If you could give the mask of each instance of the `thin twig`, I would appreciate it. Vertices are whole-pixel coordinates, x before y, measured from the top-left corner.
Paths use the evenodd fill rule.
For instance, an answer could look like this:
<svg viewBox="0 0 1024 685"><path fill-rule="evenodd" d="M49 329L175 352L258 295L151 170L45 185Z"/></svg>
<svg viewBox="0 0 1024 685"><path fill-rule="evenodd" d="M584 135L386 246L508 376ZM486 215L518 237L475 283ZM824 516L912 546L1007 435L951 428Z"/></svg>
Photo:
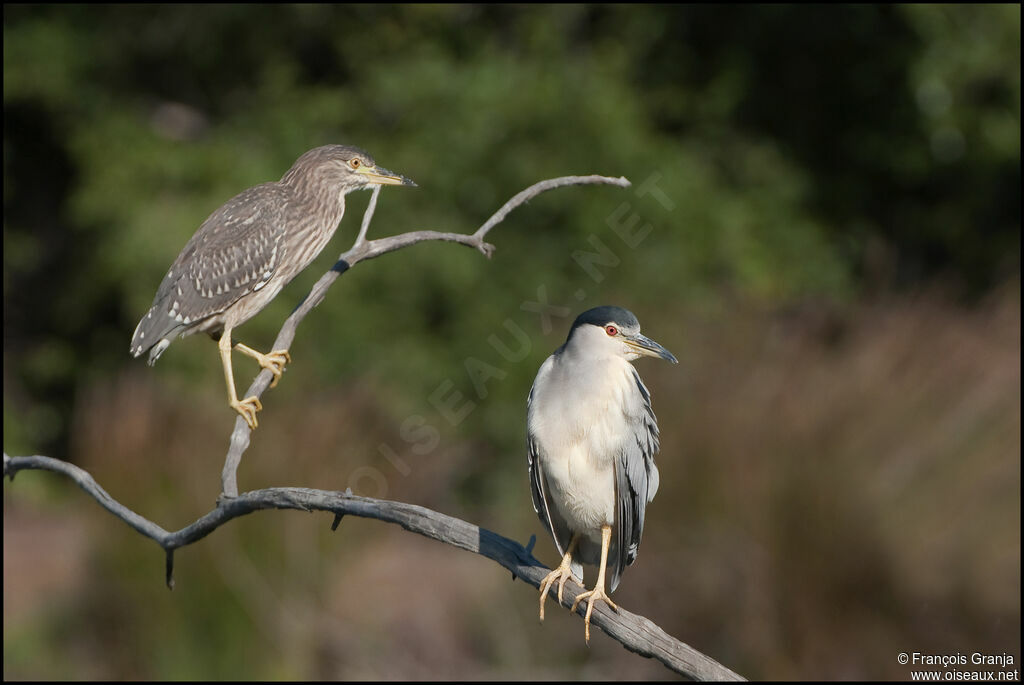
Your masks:
<svg viewBox="0 0 1024 685"><path fill-rule="evenodd" d="M376 206L376 201L380 187L376 187L363 217L360 232L353 246L341 256L335 266L320 278L306 297L284 323L271 349L286 350L290 348L298 326L308 313L321 302L327 291L340 275L358 263L422 242L433 241L455 242L476 249L489 258L496 248L483 240L488 232L504 219L514 209L546 191L571 185L604 184L627 187L631 184L626 178L589 175L562 177L540 181L520 192L508 201L471 235L427 230L410 232L372 240L365 240ZM238 495L237 472L243 454L249 445L252 431L244 419L238 415L231 435L229 448L222 471L222 497L232 497ZM243 396L261 397L274 377L269 370L262 370Z"/></svg>
<svg viewBox="0 0 1024 685"><path fill-rule="evenodd" d="M167 553L166 579L169 587L173 585L173 551L198 541L233 519L256 511L268 509L292 509L334 513L334 527L341 516L348 514L397 524L407 530L493 560L534 587L538 587L550 570L532 556L531 551L513 540L461 520L412 504L354 496L350 493L300 488L271 488L242 493L236 497L222 498L215 509L179 531L169 532L118 503L83 469L61 460L40 456L12 457L4 454L4 476L12 478L21 470L46 470L66 475L115 516L143 535L157 542ZM630 651L659 661L678 674L697 680L744 680L741 676L709 657L670 636L650 620L620 608L616 613L599 602L590 621ZM563 605L569 608L582 589L566 584ZM586 610L582 602L576 613L582 616ZM552 588L551 596L557 602L557 592Z"/></svg>
<svg viewBox="0 0 1024 685"><path fill-rule="evenodd" d="M589 175L585 176L569 176L550 179L538 182L517 194L504 205L486 222L473 235L481 239L496 225L502 221L512 210L544 192L557 188L571 185L592 184L605 184L616 185L620 187L630 187L630 182L624 177L613 178L597 175Z"/></svg>
<svg viewBox="0 0 1024 685"><path fill-rule="evenodd" d="M353 248L361 246L365 241L366 237L382 186L377 185L372 188L372 195L364 214L359 233L356 240L353 245Z"/></svg>

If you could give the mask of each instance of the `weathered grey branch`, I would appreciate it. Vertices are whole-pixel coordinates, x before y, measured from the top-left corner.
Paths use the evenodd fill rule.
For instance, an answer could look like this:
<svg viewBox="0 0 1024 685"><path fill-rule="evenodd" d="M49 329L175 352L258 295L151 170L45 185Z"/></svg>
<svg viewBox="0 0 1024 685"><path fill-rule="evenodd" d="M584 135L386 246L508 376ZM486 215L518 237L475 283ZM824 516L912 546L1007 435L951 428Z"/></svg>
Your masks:
<svg viewBox="0 0 1024 685"><path fill-rule="evenodd" d="M166 552L166 583L173 588L173 551L201 539L232 519L263 509L292 509L333 512L332 530L346 514L396 523L407 530L492 559L537 588L550 570L532 556L532 540L528 549L514 541L461 520L416 505L354 496L346 493L300 488L270 488L238 494L237 469L252 432L240 416L236 421L222 475L223 492L215 509L179 531L169 532L114 500L87 472L67 462L43 456L10 457L4 453L4 475L12 479L20 470L48 470L66 475L116 517L161 546ZM354 244L318 282L282 326L272 349L289 349L301 320L323 299L326 291L340 275L356 264L420 242L445 241L467 245L490 257L496 249L483 238L515 208L548 190L569 185L601 183L627 187L628 179L597 176L571 176L541 181L515 195L472 234L431 231L416 231L373 240L366 238L381 188L375 188ZM740 676L671 636L646 618L621 609L616 613L599 602L591 621L632 652L659 660L674 672L699 680L743 680ZM245 396L261 396L273 378L266 370L256 377ZM564 604L568 608L582 589L570 584L565 587ZM576 612L582 616L586 609L582 603Z"/></svg>
<svg viewBox="0 0 1024 685"><path fill-rule="evenodd" d="M380 187L376 187L364 215L359 234L352 247L341 255L334 267L318 280L306 297L284 323L271 349L285 350L290 348L298 326L309 312L321 302L327 290L340 275L356 264L411 245L428 241L443 241L459 243L476 249L489 258L496 248L483 240L489 231L504 219L512 210L544 192L564 186L588 184L608 184L627 188L631 183L624 177L615 178L596 175L562 177L541 181L520 192L508 201L472 234L451 233L425 230L412 232L371 240L365 240L375 210ZM236 420L222 473L222 493L225 498L237 496L237 470L243 454L249 445L252 430L240 415ZM263 370L255 379L243 397L253 396L260 397L269 386L272 379L271 371Z"/></svg>
<svg viewBox="0 0 1024 685"><path fill-rule="evenodd" d="M397 524L407 530L493 560L538 589L549 570L519 543L464 521L412 504L354 496L349 493L301 488L271 488L242 493L236 497L222 498L215 509L181 530L170 532L130 510L115 500L83 469L61 460L42 456L10 457L4 453L4 476L12 479L21 470L48 470L66 475L110 512L143 535L157 542L167 553L167 584L173 588L173 551L203 538L232 519L263 509L294 509L334 513L332 529L336 527L341 517L348 514ZM744 680L741 676L668 634L648 619L621 609L617 613L598 602L591 621L630 651L658 660L676 673L698 680ZM569 607L582 589L570 583L565 586L564 606ZM585 602L576 610L581 617L585 612ZM551 597L557 602L557 594L552 588Z"/></svg>

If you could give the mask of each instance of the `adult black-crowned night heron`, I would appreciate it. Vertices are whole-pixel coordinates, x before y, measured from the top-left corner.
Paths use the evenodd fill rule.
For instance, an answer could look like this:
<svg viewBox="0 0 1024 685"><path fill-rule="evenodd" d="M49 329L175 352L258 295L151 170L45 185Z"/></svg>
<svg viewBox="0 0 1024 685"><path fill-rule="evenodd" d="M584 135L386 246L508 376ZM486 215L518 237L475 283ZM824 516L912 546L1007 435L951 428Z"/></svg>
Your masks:
<svg viewBox="0 0 1024 685"><path fill-rule="evenodd" d="M606 573L610 574L610 591L615 591L625 567L635 561L642 533L646 506L658 490L659 474L653 459L659 448L659 434L648 391L631 362L642 356L653 356L677 363L675 356L659 344L640 334L639 322L631 311L606 305L583 312L575 320L566 341L541 366L528 398L528 456L533 504L541 520L552 535L563 562L543 580L540 589L540 621L544 618L545 598L557 581L560 603L565 582L572 576L582 587L584 563L599 567L594 589L578 595L571 610L586 598L585 637L589 644L589 625L594 603L599 599L618 610L605 591Z"/></svg>
<svg viewBox="0 0 1024 685"><path fill-rule="evenodd" d="M210 215L180 253L160 285L151 307L136 327L129 352L136 358L149 350L149 364L153 365L174 338L205 331L218 340L230 405L255 429L261 404L256 396L238 400L233 378L231 331L261 311L282 289L318 255L332 237L345 211L345 194L374 185L416 185L410 179L376 166L371 156L358 148L341 145L328 145L312 149L300 156L280 181L261 184L241 192ZM238 342L233 348L251 357L275 375L271 388L277 383L290 356L286 349L263 354Z"/></svg>

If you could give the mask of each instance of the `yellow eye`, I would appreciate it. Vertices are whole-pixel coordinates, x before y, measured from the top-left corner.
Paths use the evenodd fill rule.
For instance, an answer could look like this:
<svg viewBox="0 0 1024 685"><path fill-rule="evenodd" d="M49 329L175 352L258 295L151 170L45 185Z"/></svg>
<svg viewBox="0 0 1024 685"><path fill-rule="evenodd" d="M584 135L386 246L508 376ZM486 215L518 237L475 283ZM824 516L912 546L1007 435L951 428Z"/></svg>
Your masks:
<svg viewBox="0 0 1024 685"><path fill-rule="evenodd" d="M362 163L358 157L353 157L349 162L350 167L354 170L358 169Z"/></svg>

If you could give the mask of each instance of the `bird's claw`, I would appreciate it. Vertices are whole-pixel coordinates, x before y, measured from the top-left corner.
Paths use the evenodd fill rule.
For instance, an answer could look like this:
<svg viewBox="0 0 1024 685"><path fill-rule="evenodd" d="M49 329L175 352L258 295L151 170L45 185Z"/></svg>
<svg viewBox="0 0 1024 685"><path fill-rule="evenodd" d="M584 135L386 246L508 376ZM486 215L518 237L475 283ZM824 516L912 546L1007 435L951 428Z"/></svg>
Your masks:
<svg viewBox="0 0 1024 685"><path fill-rule="evenodd" d="M262 410L262 404L256 396L251 396L240 401L236 401L230 404L242 417L247 423L252 431L258 427L258 422L256 418L256 413Z"/></svg>
<svg viewBox="0 0 1024 685"><path fill-rule="evenodd" d="M585 642L589 644L590 635L589 626L595 600L596 601L601 600L608 604L610 608L617 612L619 607L611 600L600 584L592 590L581 593L577 596L570 610L575 612L578 605L582 600L588 599L588 604L585 616Z"/></svg>
<svg viewBox="0 0 1024 685"><path fill-rule="evenodd" d="M545 602L549 591L556 581L558 584L558 591L557 595L559 603L562 604L564 586L567 580L572 578L572 573L568 564L563 564L547 575L541 584L539 618L541 622L544 620L545 608Z"/></svg>
<svg viewBox="0 0 1024 685"><path fill-rule="evenodd" d="M291 358L288 350L275 350L264 355L258 360L261 367L270 371L273 375L273 379L269 387L274 388L277 384L282 376L285 365L291 362Z"/></svg>

